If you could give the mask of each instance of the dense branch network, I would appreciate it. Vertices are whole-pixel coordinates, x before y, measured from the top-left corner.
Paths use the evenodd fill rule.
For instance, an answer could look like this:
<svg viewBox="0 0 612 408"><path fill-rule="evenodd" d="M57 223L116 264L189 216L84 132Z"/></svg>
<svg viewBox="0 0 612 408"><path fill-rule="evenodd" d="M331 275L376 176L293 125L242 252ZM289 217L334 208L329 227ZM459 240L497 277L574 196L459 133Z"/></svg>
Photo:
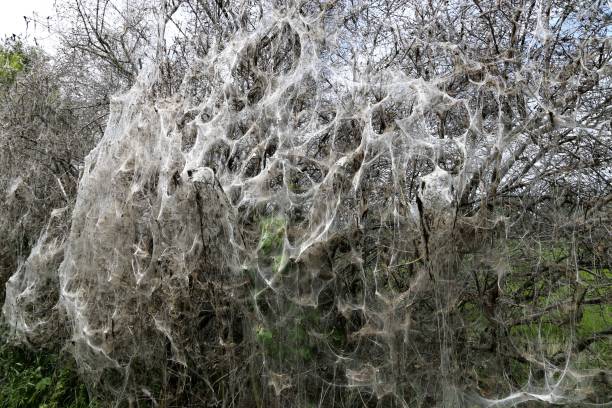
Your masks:
<svg viewBox="0 0 612 408"><path fill-rule="evenodd" d="M83 163L68 233L57 226L65 213L56 211L31 254L8 282L4 312L17 338L39 345L58 339L69 347L93 392L112 402L197 404L204 400L211 406L381 406L514 406L527 400L562 404L608 402L610 312L610 136L608 8L603 2L474 1L414 2L390 1L273 2L173 1L134 21L136 29L112 44L104 36L104 13L89 14L83 1L74 3L87 37L75 45L94 53L134 83L129 91L113 99L105 134ZM138 74L130 49L146 39L146 33L159 33L142 56L152 61ZM58 313L43 318L48 305L40 302L41 293L53 292ZM175 38L163 32L176 26Z"/></svg>

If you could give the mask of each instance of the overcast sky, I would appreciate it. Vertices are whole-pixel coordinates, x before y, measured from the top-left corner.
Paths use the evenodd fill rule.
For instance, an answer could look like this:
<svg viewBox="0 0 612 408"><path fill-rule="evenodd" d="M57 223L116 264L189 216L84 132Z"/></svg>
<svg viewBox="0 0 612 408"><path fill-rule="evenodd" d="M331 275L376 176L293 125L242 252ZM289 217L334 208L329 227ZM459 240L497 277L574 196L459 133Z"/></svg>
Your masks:
<svg viewBox="0 0 612 408"><path fill-rule="evenodd" d="M27 34L28 38L33 39L34 37L43 42L50 34L39 24L35 28L31 22L26 31L26 23L23 16L32 17L34 12L38 16L38 20L45 21L47 16L53 17L54 13L53 5L55 0L0 0L0 38L4 38L16 34Z"/></svg>

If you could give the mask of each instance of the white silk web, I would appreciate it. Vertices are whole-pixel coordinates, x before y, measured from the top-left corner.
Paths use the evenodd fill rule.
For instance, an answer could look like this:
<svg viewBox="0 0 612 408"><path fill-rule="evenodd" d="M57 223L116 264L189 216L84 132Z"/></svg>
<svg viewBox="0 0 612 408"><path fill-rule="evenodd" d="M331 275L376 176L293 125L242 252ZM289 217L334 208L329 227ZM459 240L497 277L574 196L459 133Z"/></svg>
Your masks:
<svg viewBox="0 0 612 408"><path fill-rule="evenodd" d="M475 74L483 64L453 41L415 36L414 41L427 53L437 53L429 72L410 76L400 67L372 70L396 51L392 46L393 22L381 26L382 41L351 18L359 10L309 2L282 4L244 2L233 9L243 20L205 56L194 60L176 94L161 96L159 68L154 65L129 92L114 99L105 136L86 159L68 234L53 224L67 213L55 213L29 259L9 282L4 312L15 334L33 343L64 337L92 391L112 403L162 404L160 395L184 393L203 396L208 406L402 406L513 406L526 400L568 404L585 400L591 380L600 372L573 366L571 335L560 342L567 352L554 362L542 332L551 328L511 330L507 323L532 313L492 304L509 291L511 245L504 240L521 216L486 209L496 187L522 174L510 169L531 130L545 125L545 113L520 127L509 123L513 108L505 102L514 87L499 76ZM457 69L467 73L468 81L456 87ZM536 41L544 28L538 16L532 39ZM529 63L516 76L538 75ZM481 304L469 297L477 290L485 297ZM493 344L479 343L489 336Z"/></svg>

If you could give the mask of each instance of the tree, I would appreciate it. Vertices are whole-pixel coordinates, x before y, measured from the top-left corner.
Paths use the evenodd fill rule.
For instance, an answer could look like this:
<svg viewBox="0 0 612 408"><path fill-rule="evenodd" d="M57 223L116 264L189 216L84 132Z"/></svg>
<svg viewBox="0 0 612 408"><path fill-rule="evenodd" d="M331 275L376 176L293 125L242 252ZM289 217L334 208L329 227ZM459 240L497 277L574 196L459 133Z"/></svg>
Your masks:
<svg viewBox="0 0 612 408"><path fill-rule="evenodd" d="M13 51L3 51L12 61L23 61L16 65L23 64L20 71L11 71L12 80L2 83L0 90L0 159L2 170L0 178L0 190L4 193L0 208L3 220L0 224L2 247L0 276L4 282L26 258L44 227L53 209L72 205L77 187L80 163L93 146L99 130L92 126L99 115L98 107L76 98L74 83L72 88L64 87L62 82L67 81L65 68L59 64L55 65L42 50L25 46L18 42Z"/></svg>
<svg viewBox="0 0 612 408"><path fill-rule="evenodd" d="M161 404L231 406L503 406L549 401L559 404L609 402L607 366L610 362L610 227L611 175L608 22L611 10L603 2L561 1L290 1L171 1L157 7L123 8L121 1L66 2L65 52L92 65L94 76L121 78L106 90L133 87L114 100L104 137L83 164L63 256L58 272L58 307L66 312L70 347L92 392L111 403L145 400ZM66 66L67 77L85 84L90 76ZM41 314L36 307L14 313L27 318ZM122 14L116 26L107 24L112 13Z"/></svg>

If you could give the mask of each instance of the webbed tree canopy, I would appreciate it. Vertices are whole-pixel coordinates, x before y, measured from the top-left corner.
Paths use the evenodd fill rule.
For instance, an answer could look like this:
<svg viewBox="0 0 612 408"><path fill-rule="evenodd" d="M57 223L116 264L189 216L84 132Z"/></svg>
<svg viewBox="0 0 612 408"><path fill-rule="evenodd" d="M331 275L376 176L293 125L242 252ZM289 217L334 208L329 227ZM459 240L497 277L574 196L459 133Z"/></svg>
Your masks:
<svg viewBox="0 0 612 408"><path fill-rule="evenodd" d="M610 228L611 176L609 7L602 2L472 1L174 1L131 3L107 0L67 1L58 7L62 45L59 56L12 75L22 93L1 109L6 121L0 135L8 144L3 153L12 162L1 182L7 193L0 210L6 214L3 266L10 271L3 310L11 341L69 351L90 394L103 404L236 407L509 407L521 404L598 404L610 402ZM45 211L23 211L39 202L46 203ZM92 69L75 73L74 61Z"/></svg>

